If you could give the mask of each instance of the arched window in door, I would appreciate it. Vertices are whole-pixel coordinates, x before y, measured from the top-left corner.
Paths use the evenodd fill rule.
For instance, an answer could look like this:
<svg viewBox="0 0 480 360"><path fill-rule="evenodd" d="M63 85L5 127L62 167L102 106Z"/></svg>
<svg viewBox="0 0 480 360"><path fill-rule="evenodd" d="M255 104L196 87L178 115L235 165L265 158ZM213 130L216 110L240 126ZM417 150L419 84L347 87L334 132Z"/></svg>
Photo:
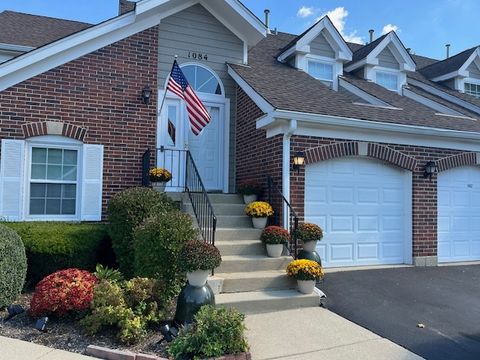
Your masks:
<svg viewBox="0 0 480 360"><path fill-rule="evenodd" d="M190 84L195 91L201 93L205 93L217 95L224 95L223 91L223 87L218 77L212 71L205 67L200 65L194 64L188 64L181 66L182 71Z"/></svg>

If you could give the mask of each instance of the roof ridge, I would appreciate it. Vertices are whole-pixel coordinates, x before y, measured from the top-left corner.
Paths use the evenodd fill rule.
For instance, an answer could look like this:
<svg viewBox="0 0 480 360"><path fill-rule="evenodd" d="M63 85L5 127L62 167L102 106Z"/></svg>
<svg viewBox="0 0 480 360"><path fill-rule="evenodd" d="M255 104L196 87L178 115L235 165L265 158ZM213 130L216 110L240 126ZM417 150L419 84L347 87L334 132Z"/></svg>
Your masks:
<svg viewBox="0 0 480 360"><path fill-rule="evenodd" d="M10 10L5 10L2 12L0 12L0 15L6 13L19 14L33 17L37 17L55 20L63 21L81 24L88 25L94 25L94 24L76 20L67 19L50 16L35 14L33 14L22 12Z"/></svg>

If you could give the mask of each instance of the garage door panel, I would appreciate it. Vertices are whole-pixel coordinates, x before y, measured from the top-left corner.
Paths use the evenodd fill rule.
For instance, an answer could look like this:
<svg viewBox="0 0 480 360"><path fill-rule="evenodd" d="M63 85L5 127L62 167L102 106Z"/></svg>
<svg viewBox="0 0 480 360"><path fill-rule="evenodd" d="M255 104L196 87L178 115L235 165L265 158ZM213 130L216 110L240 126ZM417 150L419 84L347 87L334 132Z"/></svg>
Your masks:
<svg viewBox="0 0 480 360"><path fill-rule="evenodd" d="M406 196L411 190L410 178L407 171L389 166L379 161L363 158L342 158L306 166L305 193L305 220L321 225L324 230L324 240L318 244L317 250L325 266L344 266L404 263L407 216L411 216L411 210L406 208ZM326 194L326 203L319 205L317 194L313 195L313 190L322 188Z"/></svg>
<svg viewBox="0 0 480 360"><path fill-rule="evenodd" d="M438 254L439 262L447 262L480 260L480 171L478 167L467 166L446 171L439 174L438 181Z"/></svg>

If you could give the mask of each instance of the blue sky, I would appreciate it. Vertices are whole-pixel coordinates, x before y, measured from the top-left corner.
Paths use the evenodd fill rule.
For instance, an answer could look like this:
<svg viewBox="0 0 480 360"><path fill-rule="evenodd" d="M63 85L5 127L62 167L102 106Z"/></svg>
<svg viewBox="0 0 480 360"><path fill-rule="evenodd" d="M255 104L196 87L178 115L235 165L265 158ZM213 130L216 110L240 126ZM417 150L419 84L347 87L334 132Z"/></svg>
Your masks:
<svg viewBox="0 0 480 360"><path fill-rule="evenodd" d="M478 15L480 11L480 0L404 0L400 1L354 0L243 0L244 4L263 20L263 9L269 8L271 12L271 25L282 31L300 34L320 16L329 13L336 25L348 40L363 42L368 39L368 29L374 28L378 37L383 30L396 29L406 47L411 47L415 53L442 59L445 55L445 43L452 43L452 54L480 44L480 38L478 28ZM116 15L118 7L118 0L0 0L0 12L6 9L42 15L72 19L92 23L97 23Z"/></svg>

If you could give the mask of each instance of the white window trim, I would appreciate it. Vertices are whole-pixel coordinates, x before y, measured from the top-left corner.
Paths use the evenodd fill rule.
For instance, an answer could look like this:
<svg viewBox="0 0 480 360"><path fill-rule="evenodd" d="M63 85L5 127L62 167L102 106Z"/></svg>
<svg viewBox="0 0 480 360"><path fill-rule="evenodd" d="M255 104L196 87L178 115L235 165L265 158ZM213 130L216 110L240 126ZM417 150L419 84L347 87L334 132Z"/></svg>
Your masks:
<svg viewBox="0 0 480 360"><path fill-rule="evenodd" d="M309 62L313 62L327 64L332 65L333 69L333 79L329 79L315 78L320 81L332 82L332 89L338 92L338 77L343 74L343 64L335 60L335 59L318 55L307 54L303 56L297 56L296 65L298 69L302 70L308 74L308 66Z"/></svg>
<svg viewBox="0 0 480 360"><path fill-rule="evenodd" d="M26 140L27 151L25 158L24 199L24 214L23 218L27 221L81 221L82 184L83 142L58 136L46 135L48 136L39 136ZM32 147L57 148L78 151L77 166L77 178L76 201L76 215L29 215L30 201L31 165L32 157Z"/></svg>
<svg viewBox="0 0 480 360"><path fill-rule="evenodd" d="M401 95L402 89L403 87L406 83L406 74L403 72L399 70L383 67L379 66L375 66L371 71L367 71L367 78L372 81L381 86L377 81L377 72L390 74L398 76L397 77L397 89L395 90L384 88L388 90L396 92Z"/></svg>
<svg viewBox="0 0 480 360"><path fill-rule="evenodd" d="M476 95L468 94L466 91L466 85L467 83L475 85L480 86L480 79L468 78L464 80L463 85L463 91L464 93L475 97L480 98L480 97L474 96Z"/></svg>

